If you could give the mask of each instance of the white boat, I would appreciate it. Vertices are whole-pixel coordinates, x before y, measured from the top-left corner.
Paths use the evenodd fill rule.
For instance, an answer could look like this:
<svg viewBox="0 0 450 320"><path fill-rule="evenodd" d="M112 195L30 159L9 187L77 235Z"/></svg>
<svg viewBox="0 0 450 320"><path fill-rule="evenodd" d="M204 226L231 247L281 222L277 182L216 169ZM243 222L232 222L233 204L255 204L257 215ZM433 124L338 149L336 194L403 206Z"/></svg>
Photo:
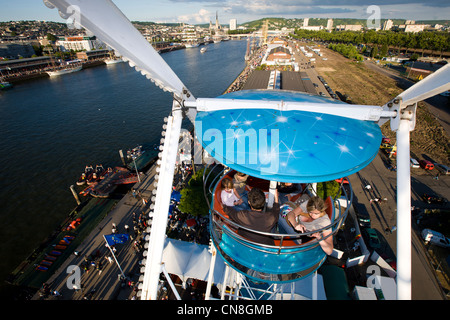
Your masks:
<svg viewBox="0 0 450 320"><path fill-rule="evenodd" d="M76 72L81 70L82 68L81 64L80 66L72 68L69 68L57 70L51 71L47 71L47 74L50 76L57 76L70 73Z"/></svg>
<svg viewBox="0 0 450 320"><path fill-rule="evenodd" d="M203 53L207 51L207 48L206 47L202 47L200 50L201 53Z"/></svg>
<svg viewBox="0 0 450 320"><path fill-rule="evenodd" d="M185 48L192 48L197 47L201 44L200 43L199 39L195 26L191 25L185 25L183 28L182 35L181 33L182 38L182 42L185 46Z"/></svg>
<svg viewBox="0 0 450 320"><path fill-rule="evenodd" d="M186 42L185 45L186 48L191 48L198 47L199 45L199 43L197 42Z"/></svg>
<svg viewBox="0 0 450 320"><path fill-rule="evenodd" d="M121 58L117 58L119 59L105 59L104 62L108 65L124 62L125 61Z"/></svg>

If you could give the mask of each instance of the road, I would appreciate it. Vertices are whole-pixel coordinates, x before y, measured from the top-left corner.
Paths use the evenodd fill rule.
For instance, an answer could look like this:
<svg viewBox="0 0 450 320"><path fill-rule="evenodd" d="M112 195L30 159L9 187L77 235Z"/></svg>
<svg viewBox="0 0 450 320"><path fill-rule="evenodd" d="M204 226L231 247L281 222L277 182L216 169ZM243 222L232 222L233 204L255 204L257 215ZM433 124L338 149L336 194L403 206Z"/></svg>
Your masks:
<svg viewBox="0 0 450 320"><path fill-rule="evenodd" d="M397 249L397 232L384 232L388 228L395 227L397 219L396 210L396 172L390 171L384 161L384 155L380 152L374 161L356 174L349 177L354 191L354 204L357 203L359 211L367 211L372 219L372 227L384 235L387 242L395 253ZM413 223L412 242L412 300L440 300L445 299L427 255L423 242L417 235L421 227L416 225L414 220ZM425 172L421 169L412 169L411 176L411 205L418 207L427 207L419 197L424 193L436 193L447 197L450 184L450 176L444 176L437 180L433 179L434 175ZM448 106L449 98L441 96L437 96L429 99L425 102L430 112L434 114L449 134L450 130L450 110ZM318 74L315 68L308 68L308 58L294 48L294 59L304 68L300 70L306 71L312 81L317 84L316 90L329 96L323 85L317 78ZM365 62L367 66L374 71L388 76L396 80L403 89L409 88L413 82L400 76L396 71L378 66L370 62ZM371 196L364 188L367 184L371 185L377 196L389 198L385 204L370 203Z"/></svg>

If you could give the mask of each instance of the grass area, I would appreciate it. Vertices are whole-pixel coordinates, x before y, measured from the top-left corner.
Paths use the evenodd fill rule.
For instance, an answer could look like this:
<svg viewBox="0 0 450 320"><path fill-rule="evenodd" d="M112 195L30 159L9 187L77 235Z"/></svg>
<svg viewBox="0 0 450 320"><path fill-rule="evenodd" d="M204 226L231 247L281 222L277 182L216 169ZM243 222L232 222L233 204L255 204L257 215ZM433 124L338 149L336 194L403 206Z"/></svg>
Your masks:
<svg viewBox="0 0 450 320"><path fill-rule="evenodd" d="M443 248L436 246L430 246L428 252L431 258L431 261L435 269L437 278L444 291L448 295L450 292L450 268L446 260L449 255L449 249Z"/></svg>

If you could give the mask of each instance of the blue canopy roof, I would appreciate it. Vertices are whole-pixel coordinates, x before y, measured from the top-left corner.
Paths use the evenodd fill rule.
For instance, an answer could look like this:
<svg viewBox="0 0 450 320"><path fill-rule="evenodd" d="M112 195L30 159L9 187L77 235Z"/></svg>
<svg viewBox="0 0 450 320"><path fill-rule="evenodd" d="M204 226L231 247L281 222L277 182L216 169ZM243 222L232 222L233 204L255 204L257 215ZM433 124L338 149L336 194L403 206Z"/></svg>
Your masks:
<svg viewBox="0 0 450 320"><path fill-rule="evenodd" d="M375 122L362 121L328 114L300 111L284 111L269 109L230 109L208 112L198 112L196 120L196 135L206 151L218 161L236 170L262 179L300 183L328 181L350 175L362 169L372 161L378 152L382 136L379 126ZM269 90L247 90L228 93L220 98L262 100L275 100L307 102L342 103L342 102L300 92Z"/></svg>

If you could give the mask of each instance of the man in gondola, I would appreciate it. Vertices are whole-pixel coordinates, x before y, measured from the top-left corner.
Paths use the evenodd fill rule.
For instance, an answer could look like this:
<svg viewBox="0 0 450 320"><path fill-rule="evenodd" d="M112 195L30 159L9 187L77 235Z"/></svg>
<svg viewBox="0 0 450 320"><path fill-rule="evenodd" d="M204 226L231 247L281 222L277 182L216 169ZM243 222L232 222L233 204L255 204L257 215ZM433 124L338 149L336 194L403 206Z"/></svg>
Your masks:
<svg viewBox="0 0 450 320"><path fill-rule="evenodd" d="M224 211L230 218L234 222L246 228L267 233L273 233L278 222L280 209L277 190L275 190L274 197L274 202L272 208L268 209L266 207L266 198L264 192L257 188L252 188L248 194L248 202L250 206L250 210L237 210L233 207L223 205ZM274 245L274 239L270 236L256 233L239 227L238 234L247 239L261 244Z"/></svg>

